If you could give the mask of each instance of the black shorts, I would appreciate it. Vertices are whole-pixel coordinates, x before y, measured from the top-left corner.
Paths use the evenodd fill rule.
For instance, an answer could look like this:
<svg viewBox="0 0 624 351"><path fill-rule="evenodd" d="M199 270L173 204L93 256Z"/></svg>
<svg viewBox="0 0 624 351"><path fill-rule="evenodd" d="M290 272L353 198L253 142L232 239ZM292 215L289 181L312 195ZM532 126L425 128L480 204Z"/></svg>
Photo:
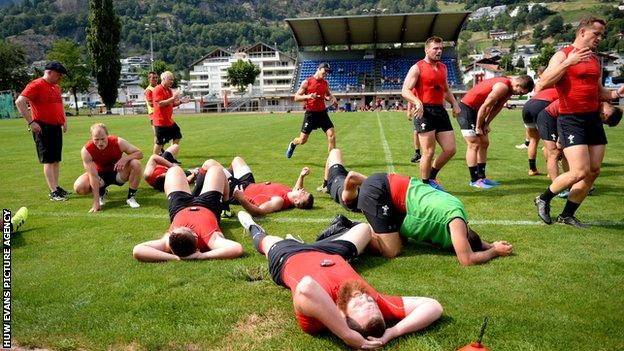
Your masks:
<svg viewBox="0 0 624 351"><path fill-rule="evenodd" d="M459 102L460 107L461 111L458 117L458 122L462 131L466 131L470 130L476 134L475 126L476 126L477 115L477 111L461 102ZM461 134L465 134L464 132Z"/></svg>
<svg viewBox="0 0 624 351"><path fill-rule="evenodd" d="M324 241L316 242L309 244L301 243L291 239L276 242L268 251L268 261L269 271L273 280L276 284L281 285L286 287L282 279L282 272L284 266L290 257L299 253L312 251L321 252L334 255L338 255L348 261L356 258L358 254L356 246L349 241L342 240Z"/></svg>
<svg viewBox="0 0 624 351"><path fill-rule="evenodd" d="M543 110L538 114L537 121L537 127L541 140L556 142L558 138L557 125L557 119L550 116L546 111L547 110Z"/></svg>
<svg viewBox="0 0 624 351"><path fill-rule="evenodd" d="M334 126L326 110L322 111L305 111L301 132L305 134L309 134L315 129L321 128L325 132Z"/></svg>
<svg viewBox="0 0 624 351"><path fill-rule="evenodd" d="M163 145L167 143L171 140L181 139L182 135L179 127L175 122L172 126L166 127L160 126L156 126L155 129L156 145Z"/></svg>
<svg viewBox="0 0 624 351"><path fill-rule="evenodd" d="M376 173L367 178L360 187L358 199L358 207L364 214L364 215L376 234L398 232L405 216L396 209L392 202L389 182L387 173Z"/></svg>
<svg viewBox="0 0 624 351"><path fill-rule="evenodd" d="M423 114L422 118L413 118L414 125L414 129L419 133L434 131L437 133L453 130L448 113L444 107L440 105L423 105Z"/></svg>
<svg viewBox="0 0 624 351"><path fill-rule="evenodd" d="M104 188L108 187L110 185L116 185L121 186L125 183L121 183L117 181L117 178L118 172L114 171L107 171L103 172L98 172L98 176L103 180L104 184Z"/></svg>
<svg viewBox="0 0 624 351"><path fill-rule="evenodd" d="M522 116L523 122L526 128L536 129L537 120L538 114L548 106L550 102L543 100L539 100L531 99L526 102L523 108L522 112Z"/></svg>
<svg viewBox="0 0 624 351"><path fill-rule="evenodd" d="M232 176L228 179L229 191L229 203L237 205L241 203L233 197L233 193L236 187L240 185L243 190L251 184L255 183L255 178L251 172L247 173L239 178Z"/></svg>
<svg viewBox="0 0 624 351"><path fill-rule="evenodd" d="M53 125L38 121L36 121L41 128L41 132L37 134L33 132L33 139L35 142L39 162L43 164L60 162L62 157L63 132L61 125Z"/></svg>
<svg viewBox="0 0 624 351"><path fill-rule="evenodd" d="M327 182L328 192L335 202L339 204L347 210L354 212L359 212L359 209L357 207L357 198L352 201L351 203L347 204L342 200L342 193L344 189L344 182L348 173L342 164L333 164L329 169L328 179Z"/></svg>
<svg viewBox="0 0 624 351"><path fill-rule="evenodd" d="M604 130L603 123L598 112L592 113L582 113L571 115L560 115L557 120L557 128L559 135L559 140L564 148L576 145L607 145L607 139Z"/></svg>
<svg viewBox="0 0 624 351"><path fill-rule="evenodd" d="M203 193L198 196L193 196L193 195L183 191L174 191L168 195L168 201L170 221L172 221L177 213L183 209L192 206L197 206L206 208L214 213L219 222L221 213L223 207L222 202L223 197L221 192L215 191L210 191Z"/></svg>

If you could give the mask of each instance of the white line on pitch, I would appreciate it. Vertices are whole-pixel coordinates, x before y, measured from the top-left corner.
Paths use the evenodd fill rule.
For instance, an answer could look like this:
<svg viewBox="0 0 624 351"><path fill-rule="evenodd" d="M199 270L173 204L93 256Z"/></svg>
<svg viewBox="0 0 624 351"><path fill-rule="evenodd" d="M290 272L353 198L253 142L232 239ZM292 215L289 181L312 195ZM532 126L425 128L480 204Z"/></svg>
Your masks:
<svg viewBox="0 0 624 351"><path fill-rule="evenodd" d="M137 213L114 213L100 212L91 214L86 212L54 212L32 211L30 213L35 216L56 217L60 218L75 217L91 218L95 219L102 218L119 218L142 219L168 219L167 213L159 214ZM255 219L260 222L295 223L328 223L332 218L310 218L288 217L260 217ZM528 226L543 225L542 221L514 220L471 220L469 224L476 225L490 225L513 226ZM587 224L599 226L620 226L624 225L624 221L594 221Z"/></svg>
<svg viewBox="0 0 624 351"><path fill-rule="evenodd" d="M388 169L388 173L395 173L395 169L393 163L393 159L391 151L385 135L383 127L381 121L379 112L376 112L377 119L379 127L380 133L380 137L382 144L385 156L386 164Z"/></svg>

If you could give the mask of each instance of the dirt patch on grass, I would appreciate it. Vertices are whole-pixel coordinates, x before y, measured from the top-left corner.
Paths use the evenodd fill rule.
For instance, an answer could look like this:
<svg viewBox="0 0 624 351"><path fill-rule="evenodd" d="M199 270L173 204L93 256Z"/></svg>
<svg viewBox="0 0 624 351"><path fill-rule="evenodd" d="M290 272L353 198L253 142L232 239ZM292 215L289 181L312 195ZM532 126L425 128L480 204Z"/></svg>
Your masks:
<svg viewBox="0 0 624 351"><path fill-rule="evenodd" d="M216 350L239 350L250 349L257 346L261 343L274 338L279 338L284 334L283 325L287 323L290 316L285 312L277 310L270 310L263 313L254 313L244 316L235 324L233 328L224 339L222 343Z"/></svg>

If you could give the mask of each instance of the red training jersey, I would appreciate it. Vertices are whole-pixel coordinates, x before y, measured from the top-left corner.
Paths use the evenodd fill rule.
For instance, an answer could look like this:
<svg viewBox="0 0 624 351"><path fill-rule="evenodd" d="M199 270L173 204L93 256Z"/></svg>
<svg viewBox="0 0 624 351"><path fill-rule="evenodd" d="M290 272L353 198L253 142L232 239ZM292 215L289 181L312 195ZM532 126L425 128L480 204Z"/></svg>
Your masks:
<svg viewBox="0 0 624 351"><path fill-rule="evenodd" d="M146 181L150 186L155 187L156 181L160 176L166 174L167 170L168 172L168 167L160 165L159 165L155 167L153 171L149 176Z"/></svg>
<svg viewBox="0 0 624 351"><path fill-rule="evenodd" d="M85 144L85 148L91 156L93 161L95 164L98 172L110 172L114 171L114 166L117 161L119 161L123 154L119 146L118 137L113 135L108 135L108 143L106 147L102 150L97 147L92 140Z"/></svg>
<svg viewBox="0 0 624 351"><path fill-rule="evenodd" d="M172 116L173 116L173 103L165 106L159 106L158 102L169 99L173 96L172 90L163 86L161 83L154 88L152 95L152 99L154 108L154 112L152 118L154 126L165 127L171 127L174 123Z"/></svg>
<svg viewBox="0 0 624 351"><path fill-rule="evenodd" d="M41 77L34 80L29 83L20 94L21 95L29 99L29 103L31 108L31 114L33 120L53 125L63 125L65 122L65 116L61 94L61 89L59 85L49 83Z"/></svg>
<svg viewBox="0 0 624 351"><path fill-rule="evenodd" d="M329 87L328 82L324 79L317 79L312 76L307 79L307 87L306 94L315 93L319 96L315 99L307 99L305 105L306 111L314 112L325 111L326 108L325 103L325 97L329 91Z"/></svg>
<svg viewBox="0 0 624 351"><path fill-rule="evenodd" d="M558 93L555 87L551 88L548 88L544 89L537 93L530 99L534 100L540 100L545 101L552 102L558 99Z"/></svg>
<svg viewBox="0 0 624 351"><path fill-rule="evenodd" d="M309 276L313 279L329 294L333 301L337 301L339 289L346 281L359 281L364 286L368 293L377 303L386 321L399 320L403 319L406 315L402 297L380 294L374 289L340 256L314 251L308 251L293 255L287 259L282 272L282 279L294 296L298 284L304 276ZM300 328L307 333L315 333L324 330L325 326L319 321L311 317L295 312ZM321 262L330 260L334 265L321 266Z"/></svg>
<svg viewBox="0 0 624 351"><path fill-rule="evenodd" d="M592 53L589 59L568 68L561 78L555 85L560 101L560 114L590 113L598 111L600 103L599 91L601 72L601 67L596 55ZM575 48L571 45L561 50L567 56Z"/></svg>
<svg viewBox="0 0 624 351"><path fill-rule="evenodd" d="M200 252L205 252L210 250L208 244L214 232L221 232L216 217L212 211L204 207L196 206L192 206L180 210L175 216L169 228L170 231L179 227L187 227L197 234L198 237L197 246Z"/></svg>
<svg viewBox="0 0 624 351"><path fill-rule="evenodd" d="M294 206L293 205L286 194L293 189L283 184L268 182L270 183L254 183L250 184L245 188L243 193L245 198L251 203L258 206L268 201L275 196L280 196L284 201L281 209L286 209Z"/></svg>
<svg viewBox="0 0 624 351"><path fill-rule="evenodd" d="M391 199L392 203L395 207L399 211L404 214L406 213L406 195L408 187L409 187L410 177L396 174L389 174L388 179L390 186Z"/></svg>
<svg viewBox="0 0 624 351"><path fill-rule="evenodd" d="M492 90L494 85L498 83L502 83L506 85L509 89L508 97L512 95L512 91L511 80L506 77L497 77L493 78L487 79L479 83L474 87L468 91L466 95L461 100L464 104L470 107L475 110L479 110Z"/></svg>
<svg viewBox="0 0 624 351"><path fill-rule="evenodd" d="M416 63L419 69L419 76L415 87L417 94L416 94L423 104L443 105L446 90L447 74L447 67L441 62L429 63L423 59Z"/></svg>
<svg viewBox="0 0 624 351"><path fill-rule="evenodd" d="M559 116L560 112L560 100L558 99L549 104L545 109L548 115L554 118L556 118Z"/></svg>

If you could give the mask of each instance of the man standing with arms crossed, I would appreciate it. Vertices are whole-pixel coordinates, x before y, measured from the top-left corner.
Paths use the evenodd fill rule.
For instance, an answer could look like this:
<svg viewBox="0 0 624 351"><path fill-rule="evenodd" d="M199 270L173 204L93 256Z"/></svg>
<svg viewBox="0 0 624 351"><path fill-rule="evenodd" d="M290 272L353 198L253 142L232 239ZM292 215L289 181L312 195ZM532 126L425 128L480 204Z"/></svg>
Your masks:
<svg viewBox="0 0 624 351"><path fill-rule="evenodd" d="M434 36L426 40L425 47L425 58L419 61L411 67L404 81L402 95L413 107L414 126L418 134L422 155L420 162L420 169L422 182L440 190L444 190L435 180L437 175L440 170L456 152L455 138L449 117L444 107L444 99L451 104L454 116L458 115L460 111L459 105L448 86L446 66L441 61L443 49L443 42L442 38ZM441 154L433 161L436 144L436 140L442 149Z"/></svg>
<svg viewBox="0 0 624 351"><path fill-rule="evenodd" d="M579 23L574 42L556 53L551 59L538 84L538 91L553 86L557 89L559 97L559 109L560 115L557 120L559 139L563 146L563 151L569 165L569 170L555 178L545 192L535 199L538 215L547 224L552 224L550 213L550 202L556 194L571 186L570 194L562 212L557 218L557 222L567 224L579 228L584 228L588 226L577 219L574 214L588 193L599 174L602 161L604 157L607 141L599 111L600 101L621 98L624 91L624 87L613 91L605 89L601 82L601 68L599 60L593 52L604 35L606 21L590 16Z"/></svg>
<svg viewBox="0 0 624 351"><path fill-rule="evenodd" d="M43 165L43 172L50 191L49 198L54 201L64 201L69 193L59 186L60 163L62 156L63 133L67 131L67 126L59 83L68 70L58 61L52 61L45 65L44 76L31 81L22 92L15 102L20 114L28 122L28 129L32 132L36 147L39 160ZM29 104L32 110L27 109Z"/></svg>
<svg viewBox="0 0 624 351"><path fill-rule="evenodd" d="M327 134L328 151L334 149L336 144L334 126L328 115L325 104L325 100L331 101L332 104L336 105L338 100L331 94L328 82L324 79L331 71L331 66L327 63L321 63L318 67L314 75L303 81L300 87L294 97L294 101L298 102L305 101L305 112L303 124L301 129L300 136L292 140L289 145L286 152L286 157L291 158L297 145L302 145L306 143L311 132L315 129L321 128Z"/></svg>
<svg viewBox="0 0 624 351"><path fill-rule="evenodd" d="M147 79L148 85L144 91L144 95L145 97L147 110L151 125L155 136L155 128L153 122L154 115L153 96L153 92L155 88L158 84L158 74L151 70L148 74ZM153 154L160 154L162 150L157 147L157 141L155 137L154 147Z"/></svg>

